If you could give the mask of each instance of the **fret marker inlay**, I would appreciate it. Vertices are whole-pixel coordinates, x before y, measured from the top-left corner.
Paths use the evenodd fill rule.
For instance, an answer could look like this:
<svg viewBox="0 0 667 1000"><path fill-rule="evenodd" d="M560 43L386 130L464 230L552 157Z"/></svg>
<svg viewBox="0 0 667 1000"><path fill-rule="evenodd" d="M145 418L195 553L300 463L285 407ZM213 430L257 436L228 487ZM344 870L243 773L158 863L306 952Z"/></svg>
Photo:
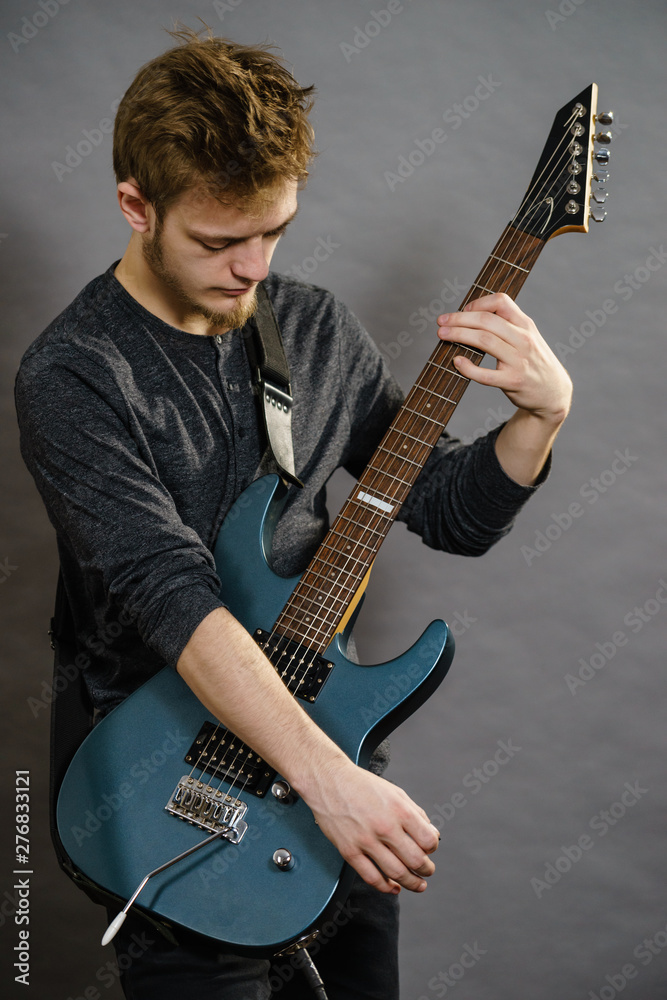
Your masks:
<svg viewBox="0 0 667 1000"><path fill-rule="evenodd" d="M361 491L358 494L357 499L362 500L388 513L393 512L393 506L380 499L377 498L365 492Z"/></svg>

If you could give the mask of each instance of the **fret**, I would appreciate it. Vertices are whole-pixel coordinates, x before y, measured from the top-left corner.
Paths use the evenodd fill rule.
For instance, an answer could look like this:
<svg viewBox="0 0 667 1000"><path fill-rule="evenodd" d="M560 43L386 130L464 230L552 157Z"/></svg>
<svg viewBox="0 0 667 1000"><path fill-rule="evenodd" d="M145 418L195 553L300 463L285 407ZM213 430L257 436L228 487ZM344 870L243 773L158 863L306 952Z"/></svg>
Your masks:
<svg viewBox="0 0 667 1000"><path fill-rule="evenodd" d="M440 425L440 421L418 411L411 408L404 404L403 411L411 413L423 419L436 424Z"/></svg>
<svg viewBox="0 0 667 1000"><path fill-rule="evenodd" d="M390 517L394 505L388 501L395 499L391 495L383 492L379 489L374 489L372 494L362 490L351 500L357 507L359 512L370 513L385 518ZM365 526L361 521L359 526Z"/></svg>
<svg viewBox="0 0 667 1000"><path fill-rule="evenodd" d="M373 553L372 546L357 540L350 541L347 535L341 533L331 528L328 536L334 536L348 542L345 550L336 549L343 557L353 559L361 565L368 566L368 555ZM367 550L361 557L351 555L350 553L358 549ZM330 543L326 542L322 544L331 547Z"/></svg>
<svg viewBox="0 0 667 1000"><path fill-rule="evenodd" d="M343 582L343 578L346 574L349 576L349 571L341 567L332 566L324 571L314 569L311 567L308 572L308 577L313 576L317 577L330 585L332 579L335 580L337 586L341 587L343 590L354 591L354 587L350 587L350 585ZM313 588L317 587L317 584L308 582L308 586Z"/></svg>
<svg viewBox="0 0 667 1000"><path fill-rule="evenodd" d="M339 550L331 550L331 555L340 556L348 562L358 563L362 565L367 565L364 560L363 560L351 555L347 552ZM330 546L324 542L320 550L321 552L326 549L330 549ZM327 558L327 562L332 566L337 564L327 557L322 558ZM347 571L342 567L340 567L341 571Z"/></svg>
<svg viewBox="0 0 667 1000"><path fill-rule="evenodd" d="M501 261L509 266L525 272L526 274L530 273L529 269L524 268L507 260L492 253L490 256L492 258Z"/></svg>
<svg viewBox="0 0 667 1000"><path fill-rule="evenodd" d="M296 604L298 604L298 613L300 624L312 630L322 624L326 624L328 618L333 615L334 619L348 605L349 600L344 600L327 595L326 604L322 604L323 596L319 600L310 592L309 588L301 587L294 594L295 601L290 601L290 605L284 609L280 622L280 628L282 632L282 623L293 617L297 614ZM339 603L338 609L334 606Z"/></svg>
<svg viewBox="0 0 667 1000"><path fill-rule="evenodd" d="M389 515L392 513L394 505L387 502L389 498L393 499L392 495L375 488L373 494L360 490L354 501L358 503L362 502L369 505L382 514ZM374 494L380 493L379 497Z"/></svg>
<svg viewBox="0 0 667 1000"><path fill-rule="evenodd" d="M345 600L330 599L324 607L305 595L297 596L284 611L278 623L281 633L287 631L291 628L299 635L300 641L310 642L313 638L317 638L317 633L321 633L323 638L340 619L349 603L349 598Z"/></svg>
<svg viewBox="0 0 667 1000"><path fill-rule="evenodd" d="M332 624L325 621L319 622L314 625L309 625L304 628L303 619L300 615L301 608L295 608L293 613L286 609L280 619L280 630L287 638L296 640L301 643L307 643L310 648L318 651L326 646L326 636Z"/></svg>
<svg viewBox="0 0 667 1000"><path fill-rule="evenodd" d="M436 351L451 349L452 357L461 353L469 353L483 359L484 353L470 346L447 341L441 341ZM428 366L436 368L439 372L451 371L438 362L430 358L416 383L414 388L419 386ZM459 374L458 372L452 371L453 374Z"/></svg>
<svg viewBox="0 0 667 1000"><path fill-rule="evenodd" d="M345 514L341 513L336 520L335 524L340 520L347 520L356 527L362 528L364 531L368 531L381 537L384 538L385 532L372 528L368 525L361 524ZM331 532L341 534L337 532L334 532L332 527ZM349 537L346 535L342 535L342 537Z"/></svg>
<svg viewBox="0 0 667 1000"><path fill-rule="evenodd" d="M399 455L389 449L384 447L382 445L376 450L385 452L391 455L401 462L405 462L415 466L421 469L422 467L422 463L413 460L402 455ZM381 473L382 471L371 464L367 467L371 470Z"/></svg>
<svg viewBox="0 0 667 1000"><path fill-rule="evenodd" d="M335 585L339 590L354 593L355 589L354 584L350 585L349 580L354 580L355 575L351 567L346 568L342 567L331 566L324 568L324 571L310 569L308 573L308 577L313 576L320 580L329 587ZM305 584L311 589L318 590L322 589L319 584L308 579ZM329 601L330 595L327 590L326 595ZM336 596L336 600L342 599Z"/></svg>
<svg viewBox="0 0 667 1000"><path fill-rule="evenodd" d="M343 538L349 541L350 537L346 533L336 530L336 524L340 521L347 520L354 524L357 527L362 527L364 531L368 531L374 534L378 534L384 536L384 532L379 532L369 526L362 526L353 521L341 512L338 516L333 526L330 530L329 534ZM368 543L360 541L361 540L352 539L352 544L359 544L367 548L371 548Z"/></svg>
<svg viewBox="0 0 667 1000"><path fill-rule="evenodd" d="M430 357L349 497L276 624L276 630L323 653L350 606L404 500L454 411L470 380L451 366L452 358L460 354L479 364L485 353L469 346L439 340ZM505 230L461 304L460 309L480 292L504 292L513 298L517 295L544 245L542 240L510 226Z"/></svg>
<svg viewBox="0 0 667 1000"><path fill-rule="evenodd" d="M423 441L422 439L408 433L407 431L396 428L396 432L402 436L410 438L412 440L417 442L424 447L430 447L428 443Z"/></svg>
<svg viewBox="0 0 667 1000"><path fill-rule="evenodd" d="M367 471L372 471L377 475L386 476L398 483L406 485L412 485L413 480L405 480L395 474L385 470L376 469L375 467L369 466ZM401 459L397 456L395 456L398 461L408 461L410 460ZM412 462L413 465L418 465L420 464Z"/></svg>
<svg viewBox="0 0 667 1000"><path fill-rule="evenodd" d="M450 399L450 398L439 393L434 389L419 385L415 385L411 391L411 393L417 391L421 391L441 400L456 404L457 401ZM447 369L439 369L439 371L444 371Z"/></svg>
<svg viewBox="0 0 667 1000"><path fill-rule="evenodd" d="M326 621L327 617L332 614L336 615L348 605L348 600L331 596L310 588L305 587L299 592L294 592L299 606L301 621L312 627L309 623L308 615L316 621ZM281 620L289 618L293 610L290 601L290 606L284 610ZM337 603L341 606L337 609L333 606ZM322 604L326 595L326 605Z"/></svg>

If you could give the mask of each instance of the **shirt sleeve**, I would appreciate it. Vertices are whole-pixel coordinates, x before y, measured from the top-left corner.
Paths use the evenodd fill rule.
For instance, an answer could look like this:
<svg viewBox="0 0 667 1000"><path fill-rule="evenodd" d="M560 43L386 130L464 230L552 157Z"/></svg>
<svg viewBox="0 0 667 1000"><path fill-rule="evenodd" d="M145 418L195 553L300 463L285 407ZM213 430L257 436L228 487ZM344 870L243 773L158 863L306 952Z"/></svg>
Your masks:
<svg viewBox="0 0 667 1000"><path fill-rule="evenodd" d="M481 555L510 531L517 514L548 476L551 464L550 454L534 485L526 486L517 483L505 473L495 453L495 442L502 425L467 445L445 434L438 442L399 513L398 519L406 523L408 529L419 534L429 547L467 556Z"/></svg>
<svg viewBox="0 0 667 1000"><path fill-rule="evenodd" d="M174 665L196 627L212 609L224 606L217 596L220 585L212 556L195 531L182 522L173 500L132 435L122 395L107 372L92 360L78 358L73 347L65 357L47 359L43 350L24 361L16 382L16 400L20 426L22 455L36 483L61 544L72 553L86 583L89 607L111 602L131 616L143 641L168 664Z"/></svg>

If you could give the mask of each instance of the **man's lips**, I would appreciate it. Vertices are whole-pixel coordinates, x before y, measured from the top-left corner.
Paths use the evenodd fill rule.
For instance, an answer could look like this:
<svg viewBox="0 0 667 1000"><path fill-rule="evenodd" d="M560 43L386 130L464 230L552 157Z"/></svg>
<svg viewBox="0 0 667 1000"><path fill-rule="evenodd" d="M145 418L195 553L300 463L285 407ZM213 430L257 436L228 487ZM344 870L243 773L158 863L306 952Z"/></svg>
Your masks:
<svg viewBox="0 0 667 1000"><path fill-rule="evenodd" d="M250 288L242 288L232 289L220 288L216 288L212 290L215 291L220 292L226 295L234 296L238 296L242 294L251 290Z"/></svg>

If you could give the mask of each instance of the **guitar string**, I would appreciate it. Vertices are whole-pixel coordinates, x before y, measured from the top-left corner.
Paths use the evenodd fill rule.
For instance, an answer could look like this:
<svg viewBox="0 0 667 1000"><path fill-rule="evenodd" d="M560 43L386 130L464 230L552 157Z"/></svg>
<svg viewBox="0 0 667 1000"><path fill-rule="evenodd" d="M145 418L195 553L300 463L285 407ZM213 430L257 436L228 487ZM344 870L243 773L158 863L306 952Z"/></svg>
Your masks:
<svg viewBox="0 0 667 1000"><path fill-rule="evenodd" d="M547 181L545 175L554 158L560 151L557 146L556 152L553 153L545 166L526 196L523 200L519 210L512 221L516 220L523 210L527 216L531 213L525 209L531 198L535 201L535 207L539 207L540 202L535 199L534 192L540 182L544 184L540 196L544 191L544 185ZM482 287L482 282L494 285L497 279L497 273L500 269L501 260L495 264L491 264L489 260L483 268L465 300L464 305L474 294L474 289ZM577 112L573 112L571 118L566 121L565 128L570 128L572 124L579 116ZM417 384L426 391L435 391L433 382L429 385L424 385L423 379ZM514 279L514 275L510 272L504 279L507 283L508 288ZM444 387L443 392L448 394L452 389L452 378ZM564 135L559 145L566 142L571 145L571 139L569 135ZM392 474L385 471L378 470L378 476L387 476L391 478ZM505 261L513 271L517 266ZM461 377L459 373L452 372L446 368L444 369L451 372L451 375ZM346 567L336 567L340 570L339 576L343 573ZM439 370L435 376L436 381L440 375ZM340 550L334 548L334 552L340 554ZM524 239L524 245L528 241L527 235ZM495 249L501 244L503 237ZM559 164L558 169L561 170L562 166ZM377 476L375 480L376 488L377 486ZM338 596L337 600L344 600ZM376 520L374 527L379 523ZM496 290L507 290L500 288ZM388 496L385 491L384 496ZM378 489L377 492L383 492ZM399 459L403 457L399 455ZM352 588L347 587L348 590Z"/></svg>
<svg viewBox="0 0 667 1000"><path fill-rule="evenodd" d="M482 280L488 282L495 283L496 277L493 270L500 270L499 265L491 265L491 269L488 263L485 268L482 269L481 275L475 283L468 297L469 299L474 293L474 288L480 286ZM422 378L418 384L421 389L426 392L436 392L434 387L441 375L441 369L437 369L435 365L430 366L437 370L429 373L431 377L430 384ZM378 489L378 477L386 476L391 478L392 474L385 471L377 470L375 478L371 482L376 486L376 491L386 496L389 495L381 489ZM422 418L421 414L416 421L409 418L407 426L412 430L417 429L414 424L419 422ZM445 384L445 387L438 386L445 393L452 391L452 378L450 377L449 382ZM336 595L334 590L331 590L329 596L342 601L342 597ZM376 528L382 519L378 516L373 523L371 527ZM509 280L509 284L513 280L513 276L511 273L505 276L505 281ZM339 572L339 577L346 567L339 564L338 567ZM317 575L317 570L311 566L311 574L315 576ZM305 589L313 589L312 581L311 583L305 585ZM334 552L337 554L341 554L340 549L332 547ZM451 372L451 376L460 378L459 373ZM356 520L351 511L351 521ZM399 455L398 458L402 458L404 456ZM314 613L316 619L318 613ZM481 353L480 358L484 356ZM515 268L511 264L510 267ZM480 352L472 352L476 354ZM314 589L317 589L316 584ZM365 526L368 527L367 523Z"/></svg>
<svg viewBox="0 0 667 1000"><path fill-rule="evenodd" d="M482 281L494 285L497 279L497 273L500 269L501 260L494 264L487 263L480 273L476 281L473 285L464 303L470 299L474 294L474 289L482 287ZM537 179L537 183L532 185L532 189L524 199L520 208L513 220L514 222L523 209L527 215L526 206L529 203L531 194L541 181L546 183L545 178L546 171L552 162L556 153L553 153L542 172ZM442 368L432 375L432 380L430 385L422 380L418 383L419 387L427 391L434 391L434 385L440 377ZM391 473L389 473L378 470L375 477L371 482L376 486L376 491L382 493L382 490L377 489L378 482L377 481L379 476L387 476L391 477ZM514 276L511 272L504 277L507 287L512 283ZM450 392L452 388L452 378L445 384L444 391L446 393ZM575 112L572 116L566 123L566 128L570 127L572 122L579 116ZM571 144L570 136L565 135L560 143L567 142ZM338 566L339 572L338 576L340 577L346 566ZM344 600L339 596L337 599L334 592L330 591L329 596L339 600ZM380 523L379 517L372 526L375 527ZM414 426L414 419L410 425L410 429L416 429ZM317 590L317 587L310 584L308 588ZM508 264L512 270L516 269L516 265ZM524 245L527 241L527 237L524 237ZM450 372L453 375L458 375L459 373ZM540 194L544 192L544 185ZM340 555L340 550L333 549L339 553ZM563 168L559 164L559 170ZM536 206L539 206L539 202L536 202ZM351 521L355 521L354 515ZM385 497L389 494L384 493ZM499 288L498 290L507 290ZM479 358L483 357L482 353ZM420 415L419 419L423 419ZM502 237L500 242L502 244Z"/></svg>
<svg viewBox="0 0 667 1000"><path fill-rule="evenodd" d="M236 768L237 774L231 783L227 793L228 796L233 792L239 778L240 780L243 763L239 764L239 757L242 752L240 749L231 765L227 764L227 768L232 771ZM437 382L441 374L442 370L437 370L430 373L431 379L431 384L426 383L425 387L422 382L423 391L429 392L427 391L435 392L433 379ZM379 492L376 481L378 477L386 477L398 479L402 482L406 482L397 477L391 475L391 473L384 472L381 470L376 470L374 478L370 481L375 485L376 492ZM305 658L302 654L301 661L301 665L303 668L303 672L301 680L297 683L297 691L292 693L295 695L298 694L298 688L306 681L308 669L308 665L305 661ZM419 421L421 415L417 414L411 414L409 421L410 430L415 430L414 423ZM378 516L373 519L372 530L377 530L383 519ZM505 276L505 281L509 281L507 288L509 285L513 279L512 271L515 267L514 265L510 265L511 270ZM359 525L355 520L354 515L352 515L351 521L357 524L357 526L362 528L362 534L368 529L369 525ZM250 778L250 775L244 780L242 788L235 794L242 794ZM416 449L414 443L411 447L413 456L416 450L418 450L423 446L418 440ZM479 275L484 276L486 271L488 274L488 263ZM284 679L285 673L292 668L288 665L283 671L281 675ZM359 541L360 541L364 547L368 547L367 543L364 545L363 539L356 541L355 548L358 546ZM490 276L492 284L496 281L494 273ZM451 375L458 376L459 380L462 376L457 373L451 372ZM278 632L278 644L283 637ZM382 492L386 496L386 488L383 483L383 488ZM341 554L340 550L333 549L334 552L339 555ZM479 286L480 282L479 279L472 287ZM447 392L451 391L448 384L444 391ZM311 664L315 661L316 654L312 653L313 658ZM490 281L489 277L483 277L483 281ZM278 667L280 664L280 659L278 662L273 664ZM229 750L234 749L233 742L229 748ZM220 787L225 777L221 778ZM414 417L418 417L418 421L415 421ZM338 576L342 576L342 572L339 572ZM341 600L340 596L335 599L337 600ZM210 746L211 740L206 746ZM247 748L249 752L252 748ZM350 590L349 585L346 589ZM294 657L289 658L293 661ZM284 654L281 654L281 660ZM437 368L434 364L432 367ZM449 381L451 384L451 377ZM223 756L223 763L224 761L224 754ZM445 368L444 370L449 370ZM404 456L399 456L400 458Z"/></svg>
<svg viewBox="0 0 667 1000"><path fill-rule="evenodd" d="M449 395L453 387L456 392L456 389L460 385L460 381L454 382L451 376L453 376L458 380L463 378L467 384L469 380L445 366L443 367L429 359L425 368L425 371L430 368L435 369L433 373L429 372L430 384L425 384L420 377L414 388L425 393L430 393L438 396ZM360 523L353 514L348 518L354 526L361 529L362 537L354 540L353 545L350 544L348 536L343 536L343 541L347 541L347 549L351 548L355 551L360 548L365 548L373 551L372 547L362 539L367 531L378 532L384 535L393 522L393 518L388 527L382 524L384 519L379 513L371 515L371 523L369 524L367 520L369 512L367 508L362 508L358 501L355 505L351 497L346 503L341 514L345 511L348 506L352 507L353 505L361 509L366 516L366 523ZM491 265L491 269L489 272L490 261L491 257L484 266L461 304L461 308L471 300L474 295L474 289L484 287L481 282L488 283L493 286L497 279L498 272L502 270L500 259L495 265ZM514 224L524 210L525 218L529 218L532 211L538 208L542 202L536 200L533 194L533 203L529 211L526 207L531 199L531 189L533 192L539 182L543 181L542 194L548 181L544 176L553 159L558 153L554 152L531 188L524 198L510 225ZM380 492L386 497L394 495L385 492L386 488L383 483L382 490L380 490L378 481L387 478L397 480L406 485L410 488L409 481L405 481L389 472L385 470L378 470L372 469L374 474L369 483L368 488ZM295 698L298 695L299 689L307 680L308 669L313 666L317 657L317 653L313 650L310 650L312 657L310 663L306 663L306 656L302 655L299 664L302 668L302 677L297 682L297 689L291 692ZM345 599L340 596L341 586L339 582L341 577L346 574L349 576L349 571L344 561L343 566L336 565L335 569L337 574L334 586L339 586L339 596L334 596L332 588L327 595L337 603L341 601L345 607ZM231 766L227 765L228 770L237 770L237 777L233 779L226 794L231 795L241 771L243 763L239 764L239 759L242 751L240 748ZM495 289L498 291L506 291L510 286L515 277L512 272L518 268L518 265L512 264L508 261L503 261L510 269L504 276L501 283L505 282L507 287ZM422 447L427 446L431 451L431 445L418 439L407 446L410 454L408 461L414 461L414 457L418 454ZM367 563L355 556L346 555L341 549L335 547L336 543L330 544L327 541L323 546L323 548L329 547L336 556L343 556L349 566L350 558L357 562L361 561L364 566ZM275 625L267 642L277 637L276 649L283 640L287 645L289 642L288 638L276 630ZM413 424L422 422L424 415L416 413L408 416L408 425L411 430L419 430ZM334 612L334 622L327 623L326 618L330 615L330 611L326 611L320 627L316 631L322 632L324 628L328 623L330 627L335 624L335 619L340 617L338 612ZM473 348L467 348L463 345L451 344L454 349L458 348L460 352L470 351L474 354L480 354L480 361L485 355ZM448 372L450 377L446 382L444 386L439 386L442 392L436 392L434 386L438 384L440 378L443 372ZM288 660L288 664L284 668L280 675L283 681L288 670L293 669L291 664L294 660L294 654ZM206 748L210 747L215 740L215 736L222 726L218 725L206 744ZM523 247L521 243L518 244L518 250L524 249L530 239L529 234L525 234L523 241ZM406 436L407 427L400 430L397 428L392 432L399 437ZM566 128L570 128L572 123L580 116L575 112L572 116L566 123ZM237 794L242 794L250 778L249 774L243 782L243 784ZM387 448L394 457L398 458L399 462L407 456L399 455ZM319 587L309 584L307 589L311 591L319 592ZM569 136L565 135L561 141L569 143L568 150L572 143ZM279 662L288 651L288 647L279 653ZM342 589L355 592L355 588L352 588L348 585L343 584ZM309 618L313 618L317 621L317 612L311 611ZM494 249L498 249L503 241L505 234L503 235ZM325 560L322 561L325 567L332 565ZM226 777L222 776L218 791ZM191 770L191 775L198 765L196 763ZM577 142L580 137L574 135L573 140ZM321 575L314 572L311 565L310 569L313 575ZM307 631L313 631L313 625L310 625ZM457 406L458 400L454 400L452 405ZM235 735L230 730L226 730L231 736ZM312 598L306 598L312 606ZM446 413L447 419L449 419L450 414ZM278 667L279 664L274 663L274 667ZM200 754L199 762L203 756ZM446 362L452 359L446 358ZM329 635L326 631L323 635ZM587 139L586 145L588 145L588 136ZM244 746L243 741L239 742ZM200 769L203 770L200 763ZM566 219L565 215L562 219ZM233 745L229 749L233 749ZM222 763L218 766L222 767Z"/></svg>
<svg viewBox="0 0 667 1000"><path fill-rule="evenodd" d="M314 605L322 601L322 591L321 586L313 582L313 578L321 577L324 575L321 567L327 569L332 566L330 559L325 557L319 561L318 565L315 559L310 567L310 573L308 575L312 578L299 589L305 591L304 596L296 595L301 601L299 624L302 626L308 624L307 632L318 631L322 632L322 626L318 629L313 625L313 618L316 624L321 613ZM355 588L349 586L349 584L340 582L345 575L349 576L349 561L360 562L365 566L365 561L360 559L355 555L348 556L347 561L348 565L342 564L338 561L338 557L344 554L340 548L333 544L324 543L323 548L328 549L333 553L337 560L332 574L327 574L327 576L334 575L334 583L329 583L329 589L326 595L328 598L336 603L341 603L345 608L346 600L342 591L354 592ZM473 285L464 303L470 299L474 293L474 288L483 288L482 281L494 285L497 279L497 271L500 270L500 259L496 264L489 267L490 261L482 269L476 281ZM363 535L368 531L369 527L373 530L378 528L382 520L380 516L376 516L372 526L368 524L368 519L366 516L364 524L360 524L352 511L350 511L350 518L351 522L362 529L362 537L355 539L355 544L353 550L355 552L362 548L372 548L364 540ZM526 211L526 206L529 202L532 194L540 181L542 181L551 163L556 155L560 152L557 147L556 152L552 153L541 173L524 199L512 222L520 215L522 210ZM386 478L393 479L399 481L400 478L385 470L374 470L376 474L371 481L375 486L375 490L383 496L388 498L387 487L383 484L382 490L378 489L378 477L382 480ZM431 392L437 395L442 395L435 392L433 381L430 386L420 380L419 387L426 392ZM507 288L514 278L512 271L516 269L516 265L506 262L511 269L509 273L505 275L504 280L508 282ZM565 128L570 128L573 122L580 116L576 111L573 111L572 116L566 121ZM333 624L325 619L330 617L332 613L329 609L325 614L324 619L320 619L321 626ZM280 615L283 622L291 618L296 621L296 617L288 612ZM452 387L452 377L443 389L443 393L447 393L451 391ZM560 143L567 142L571 145L571 141L570 136L564 135ZM458 373L445 368L454 377L459 379L463 377ZM310 613L307 617L303 613L306 602ZM441 372L437 371L434 377L435 382L439 379ZM339 616L339 612L333 611L334 619ZM409 425L411 429L417 429L412 425L416 422L414 421ZM285 672L291 667L288 665L283 672L283 678ZM348 551L353 547L348 543L347 547ZM398 455L399 461L406 456ZM275 628L273 633L280 635ZM502 237L501 240L495 249L502 243ZM541 203L536 202L536 208ZM305 675L301 682L305 682ZM480 360L484 355L480 354ZM336 587L339 589L336 594ZM303 627L301 631L303 637ZM527 216L531 213L526 212ZM451 401L456 404L457 401Z"/></svg>

